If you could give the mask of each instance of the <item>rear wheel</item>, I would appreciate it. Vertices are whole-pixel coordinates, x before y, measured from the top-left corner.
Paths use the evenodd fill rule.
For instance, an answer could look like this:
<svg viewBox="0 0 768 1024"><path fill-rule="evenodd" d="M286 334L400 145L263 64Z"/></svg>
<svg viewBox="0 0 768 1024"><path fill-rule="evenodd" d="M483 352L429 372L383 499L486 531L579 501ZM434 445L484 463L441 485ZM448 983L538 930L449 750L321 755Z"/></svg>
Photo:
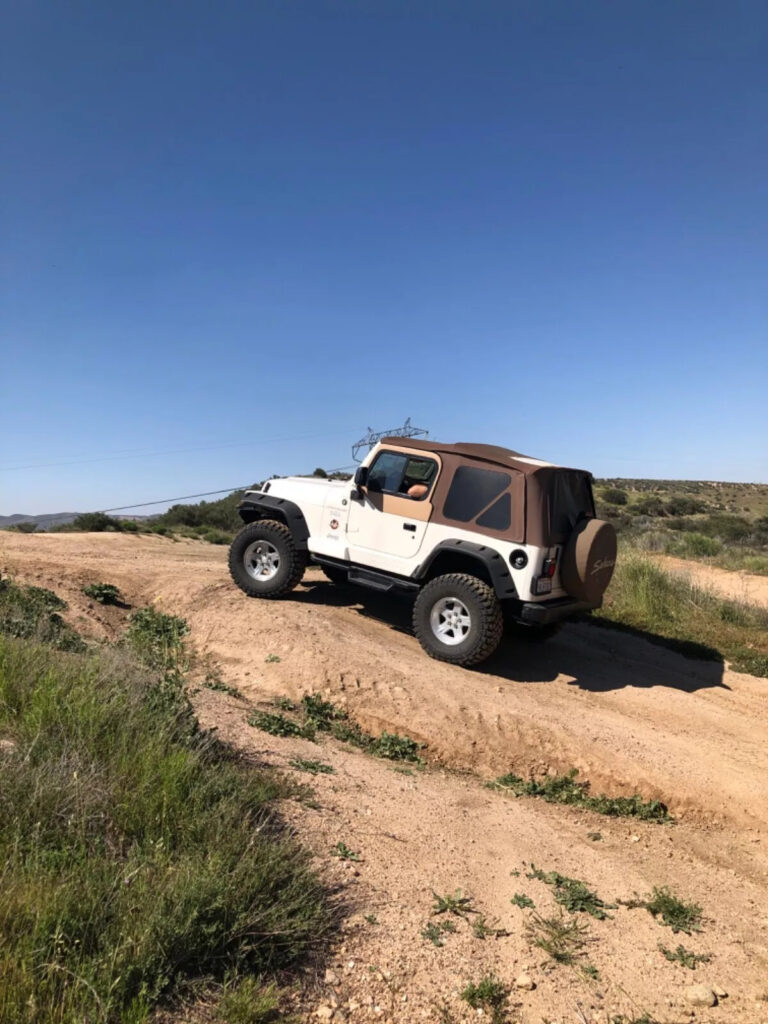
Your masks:
<svg viewBox="0 0 768 1024"><path fill-rule="evenodd" d="M290 530L281 522L270 520L261 520L245 526L237 535L231 545L229 555L230 573L235 583L250 597L278 598L292 591L302 578L306 567L307 557L305 552L297 550Z"/></svg>
<svg viewBox="0 0 768 1024"><path fill-rule="evenodd" d="M488 658L496 649L501 639L503 624L500 604L492 588L483 581L469 574L447 574L433 579L422 588L415 601L413 615L413 626L415 634L426 653L435 659L465 666L476 664Z"/></svg>

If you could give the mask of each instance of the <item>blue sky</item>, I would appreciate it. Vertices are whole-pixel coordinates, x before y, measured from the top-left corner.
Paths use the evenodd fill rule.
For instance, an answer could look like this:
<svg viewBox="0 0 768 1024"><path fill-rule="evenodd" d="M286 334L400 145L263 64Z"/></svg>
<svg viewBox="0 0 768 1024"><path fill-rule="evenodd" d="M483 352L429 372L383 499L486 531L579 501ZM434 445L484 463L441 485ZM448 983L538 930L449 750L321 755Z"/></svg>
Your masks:
<svg viewBox="0 0 768 1024"><path fill-rule="evenodd" d="M412 420L441 439L491 442L605 475L768 481L768 9L759 2L417 2L413 0L80 3L6 2L2 65L2 356L0 363L0 513L99 508L238 485L270 474L348 465L351 444L365 432Z"/></svg>

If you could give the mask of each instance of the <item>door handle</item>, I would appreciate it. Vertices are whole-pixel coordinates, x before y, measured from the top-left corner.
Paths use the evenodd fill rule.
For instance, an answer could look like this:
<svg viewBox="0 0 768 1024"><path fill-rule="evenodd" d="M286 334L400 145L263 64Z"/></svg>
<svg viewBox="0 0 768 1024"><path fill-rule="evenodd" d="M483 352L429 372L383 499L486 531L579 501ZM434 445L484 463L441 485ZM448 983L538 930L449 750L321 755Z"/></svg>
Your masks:
<svg viewBox="0 0 768 1024"><path fill-rule="evenodd" d="M411 523L404 523L403 525L403 529L407 531L414 532L416 531L416 525Z"/></svg>

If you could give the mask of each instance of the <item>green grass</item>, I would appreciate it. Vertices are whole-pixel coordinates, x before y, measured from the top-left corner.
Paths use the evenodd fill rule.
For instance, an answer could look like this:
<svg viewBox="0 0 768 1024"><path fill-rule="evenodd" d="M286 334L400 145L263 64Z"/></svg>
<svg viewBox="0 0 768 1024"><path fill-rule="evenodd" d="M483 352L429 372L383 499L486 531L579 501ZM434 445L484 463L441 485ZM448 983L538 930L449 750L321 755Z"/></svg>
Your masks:
<svg viewBox="0 0 768 1024"><path fill-rule="evenodd" d="M199 729L171 657L171 671L150 670L125 648L86 655L63 654L35 643L0 638L0 734L16 745L3 753L0 795L0 936L0 1019L26 1024L73 1024L84 1021L131 1024L148 1021L158 1005L218 979L236 986L246 976L271 975L296 964L322 941L333 922L324 895L305 854L283 831L272 807L288 786L273 773L253 769ZM137 650L156 661L157 646L134 634Z"/></svg>
<svg viewBox="0 0 768 1024"><path fill-rule="evenodd" d="M601 920L610 918L607 910L616 908L616 904L605 903L595 892L589 889L585 882L562 875L555 871L544 872L531 864L531 872L527 874L526 878L539 880L553 888L555 901L571 913L582 912Z"/></svg>
<svg viewBox="0 0 768 1024"><path fill-rule="evenodd" d="M67 603L50 590L33 586L19 585L6 577L0 577L0 634L17 638L35 639L53 646L60 650L76 652L85 650L86 644L74 628L63 619L61 613L67 609Z"/></svg>
<svg viewBox="0 0 768 1024"><path fill-rule="evenodd" d="M460 996L471 1008L489 1013L493 1024L501 1024L508 1019L507 1012L510 989L494 974L484 976L479 983L470 983L461 991Z"/></svg>
<svg viewBox="0 0 768 1024"><path fill-rule="evenodd" d="M607 592L605 606L592 614L600 621L652 635L652 639L689 656L717 660L728 659L736 670L768 677L768 610L742 603L722 599L665 570L650 559L630 552L619 558L614 578Z"/></svg>
<svg viewBox="0 0 768 1024"><path fill-rule="evenodd" d="M653 888L652 894L643 899L637 898L627 901L621 901L623 905L632 908L644 908L662 923L671 928L674 933L683 932L689 935L701 931L702 909L699 905L692 902L682 900L676 896L666 887Z"/></svg>
<svg viewBox="0 0 768 1024"><path fill-rule="evenodd" d="M449 933L456 933L456 925L450 920L446 920L438 923L428 922L420 933L422 937L433 945L439 948L444 946L444 936Z"/></svg>
<svg viewBox="0 0 768 1024"><path fill-rule="evenodd" d="M535 912L533 912L526 926L526 933L528 938L536 948L540 948L557 963L568 966L574 966L583 954L589 932L588 926L573 918L564 917L561 911L557 916L544 917Z"/></svg>
<svg viewBox="0 0 768 1024"><path fill-rule="evenodd" d="M281 991L273 984L264 984L258 979L246 977L225 988L219 998L216 1010L216 1021L225 1024L287 1024L288 1019L280 1011Z"/></svg>
<svg viewBox="0 0 768 1024"><path fill-rule="evenodd" d="M637 794L630 797L608 797L604 795L592 796L589 792L590 785L588 781L577 781L577 770L572 770L568 774L554 777L548 776L540 780L526 780L510 772L487 784L489 788L513 794L518 797L525 796L539 797L547 802L579 806L611 817L634 817L649 821L664 822L671 820L666 805L657 800L645 801Z"/></svg>

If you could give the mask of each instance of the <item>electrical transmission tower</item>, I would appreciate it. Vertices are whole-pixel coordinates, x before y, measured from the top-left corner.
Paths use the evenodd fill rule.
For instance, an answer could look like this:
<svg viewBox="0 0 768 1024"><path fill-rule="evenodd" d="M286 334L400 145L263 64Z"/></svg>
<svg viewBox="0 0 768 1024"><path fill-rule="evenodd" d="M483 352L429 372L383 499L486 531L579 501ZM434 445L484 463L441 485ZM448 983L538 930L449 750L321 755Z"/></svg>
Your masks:
<svg viewBox="0 0 768 1024"><path fill-rule="evenodd" d="M368 450L384 437L402 437L407 438L428 436L428 430L412 426L410 416L402 427L376 432L369 427L366 435L352 446L352 454L355 461L360 462Z"/></svg>

